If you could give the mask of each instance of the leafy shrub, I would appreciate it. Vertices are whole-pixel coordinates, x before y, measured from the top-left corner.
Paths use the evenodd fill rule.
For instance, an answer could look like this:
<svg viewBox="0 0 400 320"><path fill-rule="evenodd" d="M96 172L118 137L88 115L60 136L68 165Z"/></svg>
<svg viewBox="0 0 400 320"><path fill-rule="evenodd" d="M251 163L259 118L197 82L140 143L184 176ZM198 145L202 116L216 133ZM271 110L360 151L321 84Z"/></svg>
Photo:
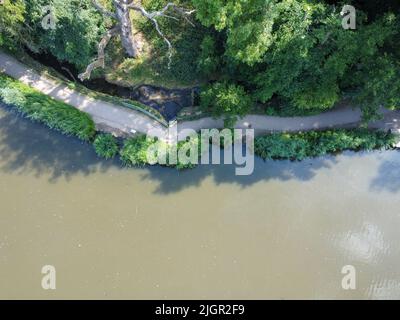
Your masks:
<svg viewBox="0 0 400 320"><path fill-rule="evenodd" d="M117 142L115 138L110 134L99 134L95 139L93 144L96 152L98 156L108 159L112 158L116 156L119 150L119 147Z"/></svg>
<svg viewBox="0 0 400 320"><path fill-rule="evenodd" d="M31 36L30 47L34 47L38 51L50 52L53 55L60 61L67 61L83 71L86 67L96 55L98 43L105 32L105 20L92 4L90 0L69 1L59 0L53 0L50 2L46 0L31 0L26 2L25 17L23 29L28 30ZM53 30L43 31L41 24L43 17L42 11L44 6L50 4L54 10L57 20L57 27Z"/></svg>
<svg viewBox="0 0 400 320"><path fill-rule="evenodd" d="M199 161L199 157L201 150L201 140L198 135L192 137L187 141L180 141L177 146L177 149L178 153L183 153L187 156L188 160L190 157L190 160L186 162L188 163L183 163L179 157L178 158L177 164L175 166L178 170L182 170L191 169L195 168L197 166L197 162L195 161ZM189 152L195 148L197 148L197 155L193 155ZM194 157L198 157L195 160Z"/></svg>
<svg viewBox="0 0 400 320"><path fill-rule="evenodd" d="M355 130L341 130L319 131L314 131L302 133L277 133L255 138L255 154L264 159L279 159L302 160L308 157L315 157L335 153L346 150L369 150L385 148L392 148L396 141L395 135L381 131L371 131L363 129Z"/></svg>
<svg viewBox="0 0 400 320"><path fill-rule="evenodd" d="M301 160L307 157L308 153L309 145L308 141L301 136L294 136L290 134L272 134L260 138L256 138L255 143L255 153L264 159L280 159L280 158Z"/></svg>
<svg viewBox="0 0 400 320"><path fill-rule="evenodd" d="M3 0L0 6L0 46L15 52L18 48L18 42L19 42L26 38L26 31L23 27L24 19L24 15L26 14L25 7L25 0Z"/></svg>
<svg viewBox="0 0 400 320"><path fill-rule="evenodd" d="M150 147L155 145L156 143L160 143L157 139L153 138L149 138L144 135L140 135L138 136L126 139L123 147L120 151L121 161L127 166L143 166L151 164L148 158L148 151ZM198 143L199 141L197 137L188 141L183 141L179 142L177 146L173 147L166 147L166 151L168 152L171 150L168 148L174 148L173 152L178 152L183 149L187 151L187 156L189 153L188 149L192 146L192 143ZM190 163L183 163L178 160L177 164L170 164L170 160L167 155L164 166L174 167L179 170L193 168L197 165Z"/></svg>
<svg viewBox="0 0 400 320"><path fill-rule="evenodd" d="M214 38L207 34L204 38L201 44L201 53L198 59L198 67L200 72L205 75L210 75L216 72L220 63L219 58L216 53L216 42Z"/></svg>
<svg viewBox="0 0 400 320"><path fill-rule="evenodd" d="M400 63L391 55L384 55L377 58L365 59L365 67L356 71L351 79L350 79L354 87L359 86L356 90L353 91L351 97L354 103L361 106L363 114L363 120L366 122L380 119L379 110L379 105L389 109L400 109Z"/></svg>
<svg viewBox="0 0 400 320"><path fill-rule="evenodd" d="M4 102L12 105L23 115L30 119L44 124L50 128L59 131L64 134L78 137L80 139L86 141L91 141L95 135L95 124L89 115L71 106L56 100L20 82L0 73L0 83L1 97Z"/></svg>
<svg viewBox="0 0 400 320"><path fill-rule="evenodd" d="M144 135L139 135L139 136L131 138L125 140L123 148L120 151L120 157L122 162L127 166L144 166L148 164L147 153L148 148L156 141L148 138Z"/></svg>
<svg viewBox="0 0 400 320"><path fill-rule="evenodd" d="M247 95L245 90L241 85L230 84L226 82L218 82L207 87L201 94L201 108L206 111L210 111L214 117L224 117L225 125L227 128L234 124L238 116L241 117L245 115L250 109L252 105L252 100L249 95Z"/></svg>
<svg viewBox="0 0 400 320"><path fill-rule="evenodd" d="M25 97L22 92L16 89L7 87L5 88L0 89L0 95L4 102L5 103L9 105L20 106L22 106L26 101Z"/></svg>

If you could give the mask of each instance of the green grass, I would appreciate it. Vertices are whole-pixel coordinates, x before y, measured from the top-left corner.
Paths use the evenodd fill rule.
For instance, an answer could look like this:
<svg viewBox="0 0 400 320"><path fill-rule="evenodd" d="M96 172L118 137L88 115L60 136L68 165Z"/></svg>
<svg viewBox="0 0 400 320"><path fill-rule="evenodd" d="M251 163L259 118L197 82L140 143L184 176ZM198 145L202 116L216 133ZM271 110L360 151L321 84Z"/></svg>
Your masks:
<svg viewBox="0 0 400 320"><path fill-rule="evenodd" d="M138 167L143 167L149 165L153 165L158 163L156 158L153 164L150 160L149 162L148 153L149 148L156 145L155 144L159 142L153 138L149 138L144 135L140 135L126 139L123 146L120 151L120 158L123 164L129 167L135 166ZM190 155L189 148L192 143L198 143L199 141L197 135L188 141L180 141L177 146L165 146L167 154L173 147L172 151L185 153L189 157ZM170 158L167 155L165 163L160 165L171 167L181 170L190 169L196 167L199 159L199 157L190 163L183 163L177 159L177 162L172 162Z"/></svg>
<svg viewBox="0 0 400 320"><path fill-rule="evenodd" d="M117 141L115 137L114 137L110 134L101 134L97 135L93 143L94 148L96 153L98 156L106 159L110 159L114 157L118 154L119 150L118 142Z"/></svg>
<svg viewBox="0 0 400 320"><path fill-rule="evenodd" d="M162 115L156 110L139 102L110 95L100 92L91 90L79 83L71 81L52 68L47 67L34 60L30 56L23 52L18 52L18 54L14 55L17 59L33 69L40 74L50 79L58 84L63 84L68 86L68 88L72 89L91 98L107 102L144 113L153 119L159 122L164 126L168 125Z"/></svg>
<svg viewBox="0 0 400 320"><path fill-rule="evenodd" d="M120 151L120 158L123 164L127 166L144 166L148 164L147 153L148 148L154 143L154 140L148 138L144 135L139 135L139 136L126 139L123 146Z"/></svg>
<svg viewBox="0 0 400 320"><path fill-rule="evenodd" d="M96 132L94 123L89 115L76 109L71 106L56 100L20 82L0 73L0 95L4 103L12 106L27 118L44 124L50 128L58 131L66 135L75 136L84 141L92 141Z"/></svg>
<svg viewBox="0 0 400 320"><path fill-rule="evenodd" d="M344 130L340 129L339 130L319 131L313 131L301 133L279 133L266 135L255 139L255 154L264 159L279 159L302 160L308 157L316 157L328 154L335 154L342 151L349 150L358 151L362 150L389 149L393 148L397 141L397 136L393 134L380 131L372 131L365 129Z"/></svg>

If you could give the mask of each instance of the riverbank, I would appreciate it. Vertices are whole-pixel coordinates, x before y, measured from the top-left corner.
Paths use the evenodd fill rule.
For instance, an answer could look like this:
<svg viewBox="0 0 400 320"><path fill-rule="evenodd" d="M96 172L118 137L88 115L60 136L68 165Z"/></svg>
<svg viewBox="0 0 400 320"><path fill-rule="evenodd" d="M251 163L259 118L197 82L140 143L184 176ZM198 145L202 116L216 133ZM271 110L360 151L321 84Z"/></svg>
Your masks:
<svg viewBox="0 0 400 320"><path fill-rule="evenodd" d="M99 134L99 127L95 128L96 118L91 116L90 112L86 112L65 103L8 76L0 74L0 97L5 104L13 107L27 118L44 124L50 128L57 130L64 134L75 136L84 141L93 143L98 156L108 159L118 156L125 166L143 166L156 164L157 161L151 163L147 157L147 149L158 141L143 134L137 134L124 140L118 140L112 134ZM372 131L356 129L334 129L329 130L319 130L301 133L271 133L255 138L255 154L265 159L278 159L301 160L310 157L316 157L348 150L358 151L363 150L388 149L394 148L398 142L396 132ZM193 168L199 163L198 159L202 156L199 152L202 141L197 135L188 140L179 142L176 151L185 150L185 155L192 159L189 163L173 162L167 161L162 165L183 169ZM175 148L168 145L167 148ZM199 130L205 128L200 126ZM201 119L197 123L205 120Z"/></svg>
<svg viewBox="0 0 400 320"><path fill-rule="evenodd" d="M118 136L130 136L137 132L145 134L155 129L161 132L166 132L166 127L160 123L152 119L147 115L137 111L99 99L95 99L70 88L64 84L60 84L49 78L24 65L6 53L0 52L0 71L56 99L64 102L90 115L95 123L98 130L108 132ZM249 115L237 121L235 127L240 129L253 128L258 136L269 132L284 131L293 132L300 131L319 130L335 128L357 128L361 123L361 113L359 109L342 108L313 116L285 118L257 115ZM383 120L368 124L370 128L388 130L400 133L400 111L393 111L382 109ZM223 128L223 120L208 117L199 120L178 122L178 132L188 128L196 130L215 128Z"/></svg>
<svg viewBox="0 0 400 320"><path fill-rule="evenodd" d="M68 136L74 136L85 142L92 143L98 156L106 159L110 159L118 156L125 166L142 166L158 164L160 160L162 165L179 169L187 169L195 167L203 157L200 150L206 150L202 145L205 141L197 135L191 136L189 140L179 142L177 146L170 144L155 145L160 142L141 133L123 140L117 140L112 134L96 132L94 121L89 114L72 107L65 103L54 99L27 85L4 74L0 74L0 97L3 102L30 120L41 123ZM348 150L358 151L363 150L388 149L394 148L398 140L395 134L380 130L370 131L366 129L337 129L326 131L315 131L300 133L276 133L254 138L255 154L264 159L278 159L301 160L310 157L316 157ZM174 160L175 156L161 160L160 153L164 148L170 157L173 153L185 155ZM156 147L158 160L148 160L148 149Z"/></svg>

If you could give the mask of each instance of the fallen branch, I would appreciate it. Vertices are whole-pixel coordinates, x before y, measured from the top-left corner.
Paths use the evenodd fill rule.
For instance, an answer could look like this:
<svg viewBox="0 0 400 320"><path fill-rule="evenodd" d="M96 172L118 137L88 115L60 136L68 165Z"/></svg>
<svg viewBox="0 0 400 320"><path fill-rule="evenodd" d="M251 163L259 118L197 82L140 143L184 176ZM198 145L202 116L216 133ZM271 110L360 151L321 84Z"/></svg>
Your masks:
<svg viewBox="0 0 400 320"><path fill-rule="evenodd" d="M165 14L169 9L171 9L176 12L182 17L189 23L194 26L193 22L187 17L191 16L196 10L187 10L179 7L173 3L169 3L162 9L157 11L151 12L147 12L143 7L132 2L128 7L138 12L143 16L150 20L154 25L158 33L163 39L168 46L168 60L169 58L168 68L170 68L172 61L172 45L170 41L164 34L161 30L158 23L157 18L160 17L164 17L176 20L180 20L178 18Z"/></svg>
<svg viewBox="0 0 400 320"><path fill-rule="evenodd" d="M97 59L87 66L86 71L78 75L78 78L82 81L89 79L93 70L100 67L103 68L105 67L105 49L111 39L115 34L119 32L120 27L119 25L115 27L107 31L107 32L103 37L98 46L98 55Z"/></svg>
<svg viewBox="0 0 400 320"><path fill-rule="evenodd" d="M98 46L98 55L97 59L87 66L86 71L82 73L78 76L81 81L89 79L93 70L100 67L104 68L105 60L104 52L107 45L113 36L119 33L126 52L130 57L137 58L138 52L131 28L131 19L129 13L131 9L138 12L153 23L157 32L168 46L168 68L170 69L172 61L172 51L173 47L170 40L165 35L162 31L157 20L160 16L178 21L180 17L186 20L190 25L194 26L193 22L188 18L196 11L181 8L171 2L169 3L160 10L149 12L139 3L135 1L123 0L112 0L115 7L116 13L110 12L95 0L92 0L92 3L97 10L105 16L112 17L118 21L118 25L107 32L101 40ZM167 13L169 11L176 13L179 17Z"/></svg>

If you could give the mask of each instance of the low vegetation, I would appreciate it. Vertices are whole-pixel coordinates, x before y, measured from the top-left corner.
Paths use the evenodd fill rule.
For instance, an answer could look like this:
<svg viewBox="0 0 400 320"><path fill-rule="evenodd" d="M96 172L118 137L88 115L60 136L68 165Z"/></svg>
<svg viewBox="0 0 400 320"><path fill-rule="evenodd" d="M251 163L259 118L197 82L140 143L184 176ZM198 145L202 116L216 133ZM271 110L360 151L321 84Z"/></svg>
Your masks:
<svg viewBox="0 0 400 320"><path fill-rule="evenodd" d="M115 137L114 137L110 134L100 134L98 135L97 135L93 143L93 145L97 155L103 158L108 159L114 158L118 153L119 152L119 148L118 143Z"/></svg>
<svg viewBox="0 0 400 320"><path fill-rule="evenodd" d="M129 166L144 166L148 164L147 153L148 148L154 143L154 140L146 138L147 137L143 135L139 135L139 136L127 139L126 139L122 148L120 151L120 158L124 165Z"/></svg>
<svg viewBox="0 0 400 320"><path fill-rule="evenodd" d="M26 85L3 74L0 74L0 96L3 102L14 107L19 112L29 119L43 123L50 128L70 136L75 136L84 141L92 141L96 133L94 122L89 115L62 102L56 100Z"/></svg>
<svg viewBox="0 0 400 320"><path fill-rule="evenodd" d="M139 135L134 137L126 139L124 145L120 151L120 158L124 165L129 166L136 166L141 167L154 164L149 162L148 153L149 148L157 143L161 143L157 139L153 138L146 137L145 135ZM189 156L190 145L195 139L190 139L189 141L185 141L179 142L177 146L166 147L165 151L169 154L170 148L174 148L175 154L186 152L186 155ZM197 163L197 159L192 159L196 161L186 164L180 162L179 159L174 164L167 155L165 166L170 167L174 167L179 170L183 170L193 168L197 166L191 163Z"/></svg>
<svg viewBox="0 0 400 320"><path fill-rule="evenodd" d="M127 166L144 166L150 164L147 158L147 149L157 140L147 138L143 135L139 135L125 140L121 149L118 142L111 134L100 133L96 135L95 124L89 115L69 105L56 100L26 85L3 74L0 74L0 99L6 104L12 107L26 117L30 119L44 124L49 127L69 136L74 136L86 142L92 142L97 155L106 159L110 159L120 154L120 158L123 164ZM170 165L167 161L167 166L174 167L178 169L185 169L194 167L195 166L179 163ZM189 142L180 142L178 145L178 150L185 148Z"/></svg>
<svg viewBox="0 0 400 320"><path fill-rule="evenodd" d="M315 131L300 133L276 133L256 138L255 143L255 154L264 159L279 159L302 160L308 157L314 157L323 156L327 154L332 154L347 150L357 151L362 150L387 149L393 148L398 139L394 134L381 131L371 131L364 129L357 129L355 130L341 130Z"/></svg>

